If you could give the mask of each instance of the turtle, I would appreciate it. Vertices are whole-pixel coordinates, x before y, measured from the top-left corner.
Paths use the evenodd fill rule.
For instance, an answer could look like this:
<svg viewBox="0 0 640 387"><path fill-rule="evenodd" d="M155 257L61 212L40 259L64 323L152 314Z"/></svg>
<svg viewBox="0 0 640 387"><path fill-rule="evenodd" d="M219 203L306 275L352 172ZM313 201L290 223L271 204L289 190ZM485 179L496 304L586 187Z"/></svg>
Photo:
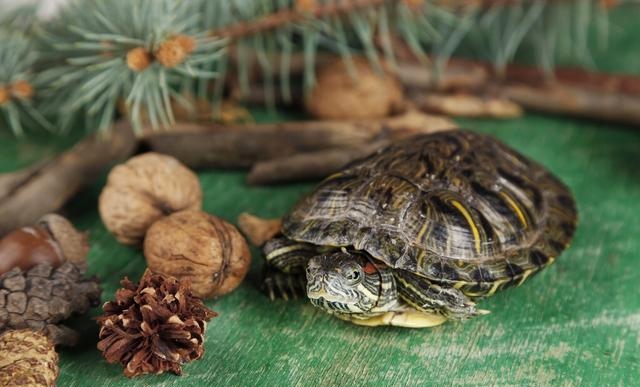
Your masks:
<svg viewBox="0 0 640 387"><path fill-rule="evenodd" d="M418 328L438 325L450 319L463 320L489 312L475 306L478 300L510 287L519 285L555 261L559 254L568 247L577 225L577 213L574 199L568 187L541 165L491 136L468 130L448 130L409 138L392 144L346 166L343 170L328 177L295 204L283 218L280 233L263 244L266 271L265 286L272 297L298 291L306 294L312 304L339 318L367 326L389 325Z"/></svg>

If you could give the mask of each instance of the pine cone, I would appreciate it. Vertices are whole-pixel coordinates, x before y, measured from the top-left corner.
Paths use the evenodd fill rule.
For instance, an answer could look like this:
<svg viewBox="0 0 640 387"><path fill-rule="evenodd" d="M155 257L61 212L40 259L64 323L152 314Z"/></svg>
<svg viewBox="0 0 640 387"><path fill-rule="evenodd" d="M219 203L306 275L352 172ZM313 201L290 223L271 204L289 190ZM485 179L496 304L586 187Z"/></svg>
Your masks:
<svg viewBox="0 0 640 387"><path fill-rule="evenodd" d="M148 269L144 274L139 285L125 278L121 283L123 287L116 292L116 300L105 303L103 307L104 315L98 318L100 328L98 348L109 363L120 363L125 367L124 374L128 377L149 373L162 373L166 371L181 375L181 365L200 358L204 354L203 344L206 322L217 315L206 307L199 298L193 296L189 287L182 284L173 277L152 274Z"/></svg>
<svg viewBox="0 0 640 387"><path fill-rule="evenodd" d="M0 386L26 387L55 387L57 378L59 374L58 356L51 341L41 333L27 329L25 330L11 330L0 335Z"/></svg>
<svg viewBox="0 0 640 387"><path fill-rule="evenodd" d="M0 276L0 332L10 329L17 329L30 328L34 330L42 330L55 344L74 345L77 341L77 333L69 328L57 324L74 314L85 313L90 307L98 304L100 295L100 289L95 279L83 279L86 264L76 264L67 262L55 268L47 263L37 265L26 271L16 267Z"/></svg>

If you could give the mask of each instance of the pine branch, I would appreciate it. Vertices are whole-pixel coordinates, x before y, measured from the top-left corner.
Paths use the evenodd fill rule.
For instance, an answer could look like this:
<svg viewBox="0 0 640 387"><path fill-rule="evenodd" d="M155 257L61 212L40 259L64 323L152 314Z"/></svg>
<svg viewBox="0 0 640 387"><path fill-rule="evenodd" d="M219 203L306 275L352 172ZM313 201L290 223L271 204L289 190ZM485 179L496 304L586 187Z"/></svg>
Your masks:
<svg viewBox="0 0 640 387"><path fill-rule="evenodd" d="M606 9L599 0L478 0L229 0L225 1L131 0L72 0L71 4L57 20L43 27L41 36L45 48L37 65L42 70L38 77L38 85L47 85L47 90L37 92L49 101L41 109L58 114L61 128L77 122L77 117L86 118L85 127L108 129L118 114L126 115L137 130L145 126L166 128L175 124L171 104L193 108L184 94L194 95L196 99L208 101L214 112L233 78L243 93L248 93L255 84L248 68L254 57L260 71L267 104L273 106L278 93L286 101L292 100L290 75L293 55L301 53L304 70L302 80L305 91L314 84L317 59L324 51L332 51L348 62L353 55L365 55L374 67L381 68L383 62L394 65L402 54L397 43L421 60L434 59L436 73L441 71L460 45L469 45L486 54L499 71L503 71L522 47L538 52L537 62L549 73L555 66L555 53L569 48L575 54L588 59L587 30L597 20L604 20ZM280 57L276 65L269 56Z"/></svg>
<svg viewBox="0 0 640 387"><path fill-rule="evenodd" d="M376 7L391 1L387 0L348 0L339 2L324 4L317 4L316 0L304 1L296 0L292 9L283 9L249 22L240 22L218 29L210 31L209 34L215 37L227 38L233 41L237 39L260 34L310 19L311 18L319 19L344 15L357 10Z"/></svg>
<svg viewBox="0 0 640 387"><path fill-rule="evenodd" d="M29 36L20 32L10 31L0 31L0 128L7 127L17 136L23 136L26 128L43 128L51 130L52 126L38 110L33 100L38 92L35 83L34 67L39 55L34 50L35 44Z"/></svg>
<svg viewBox="0 0 640 387"><path fill-rule="evenodd" d="M53 103L52 109L62 111L65 118L72 117L80 112L88 118L88 126L108 131L114 119L118 103L122 103L136 131L142 128L144 118L155 128L173 126L174 120L170 104L171 98L178 99L185 80L192 78L210 78L216 74L201 69L202 64L217 60L221 42L205 36L204 32L198 29L198 11L203 4L196 0L190 2L167 0L133 0L124 2L116 0L85 0L72 2L56 22L52 23L42 34L51 66L42 72L41 77L50 87L49 94ZM62 104L57 102L62 94Z"/></svg>

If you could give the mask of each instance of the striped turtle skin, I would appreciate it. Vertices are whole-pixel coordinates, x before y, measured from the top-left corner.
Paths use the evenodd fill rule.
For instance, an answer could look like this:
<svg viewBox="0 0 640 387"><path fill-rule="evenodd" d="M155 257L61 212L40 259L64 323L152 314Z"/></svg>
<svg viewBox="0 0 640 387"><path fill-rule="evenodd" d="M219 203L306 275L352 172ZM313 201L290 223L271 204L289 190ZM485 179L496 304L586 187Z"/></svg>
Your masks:
<svg viewBox="0 0 640 387"><path fill-rule="evenodd" d="M420 306L425 292L457 289L471 300L490 295L503 288L521 284L528 278L553 262L571 241L576 225L577 215L574 200L567 187L543 167L492 137L470 131L459 130L418 136L390 146L350 165L340 172L329 177L296 204L284 218L282 232L286 240L296 242L311 252L316 245L319 249L344 248L370 256L380 265L386 265L394 271L402 301L412 306Z"/></svg>

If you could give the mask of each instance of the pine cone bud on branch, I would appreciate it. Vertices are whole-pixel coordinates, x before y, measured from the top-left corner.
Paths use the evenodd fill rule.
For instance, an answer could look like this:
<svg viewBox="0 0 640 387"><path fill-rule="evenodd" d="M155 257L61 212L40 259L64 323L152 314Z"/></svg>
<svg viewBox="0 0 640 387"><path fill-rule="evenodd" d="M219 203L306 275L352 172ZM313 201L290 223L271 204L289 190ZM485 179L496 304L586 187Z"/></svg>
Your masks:
<svg viewBox="0 0 640 387"><path fill-rule="evenodd" d="M153 274L150 270L146 270L138 285L126 278L120 282L123 287L116 292L116 300L105 303L103 307L104 314L97 319L100 327L98 348L109 363L121 363L124 367L124 374L128 377L151 373L159 374L168 371L181 375L181 366L188 362L201 358L204 352L203 344L206 322L217 315L214 311L208 309L199 298L193 296L189 287L181 283L173 277Z"/></svg>
<svg viewBox="0 0 640 387"><path fill-rule="evenodd" d="M172 68L182 63L185 59L195 48L196 43L194 39L186 35L179 35L166 40L162 42L155 53L155 59L162 65L168 68Z"/></svg>
<svg viewBox="0 0 640 387"><path fill-rule="evenodd" d="M153 60L153 56L143 47L137 47L128 51L126 55L126 61L127 65L132 71L139 72L144 70L149 67Z"/></svg>

